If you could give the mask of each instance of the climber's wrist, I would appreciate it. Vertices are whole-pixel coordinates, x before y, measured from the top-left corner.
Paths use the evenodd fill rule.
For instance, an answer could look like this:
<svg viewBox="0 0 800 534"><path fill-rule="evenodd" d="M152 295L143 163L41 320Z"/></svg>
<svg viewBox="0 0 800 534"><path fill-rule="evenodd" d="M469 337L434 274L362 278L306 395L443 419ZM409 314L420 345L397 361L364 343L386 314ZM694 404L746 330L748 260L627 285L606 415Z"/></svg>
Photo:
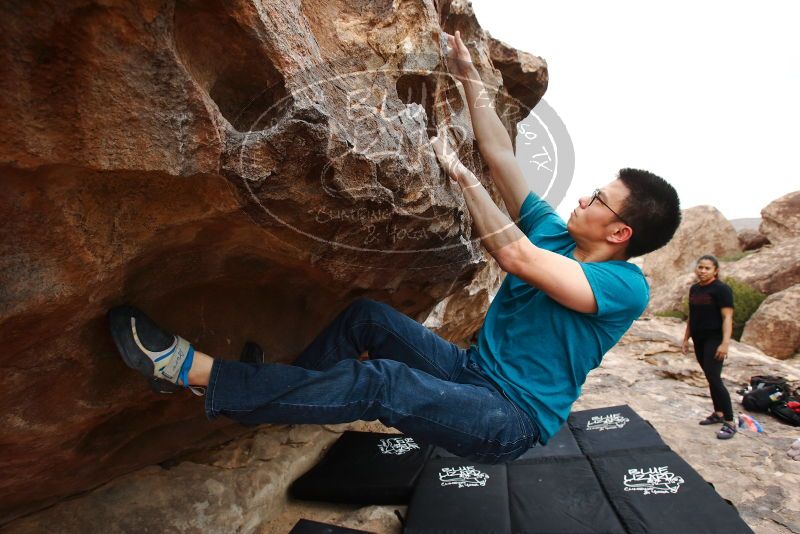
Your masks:
<svg viewBox="0 0 800 534"><path fill-rule="evenodd" d="M480 181L477 178L472 172L465 168L464 167L464 172L460 174L456 177L456 181L457 181L462 190L476 187L481 185Z"/></svg>

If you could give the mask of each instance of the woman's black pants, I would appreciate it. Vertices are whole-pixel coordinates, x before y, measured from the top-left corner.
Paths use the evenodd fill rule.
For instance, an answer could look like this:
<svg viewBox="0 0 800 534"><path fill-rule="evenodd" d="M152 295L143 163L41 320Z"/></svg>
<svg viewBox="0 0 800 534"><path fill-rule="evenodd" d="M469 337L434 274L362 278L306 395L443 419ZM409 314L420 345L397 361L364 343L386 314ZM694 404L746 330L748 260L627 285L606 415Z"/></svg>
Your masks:
<svg viewBox="0 0 800 534"><path fill-rule="evenodd" d="M701 367L709 384L710 393L715 411L723 413L723 418L727 421L731 421L733 417L732 405L729 393L722 380L721 375L723 361L715 358L716 351L722 341L721 333L705 333L701 334L693 334L694 349L697 360Z"/></svg>

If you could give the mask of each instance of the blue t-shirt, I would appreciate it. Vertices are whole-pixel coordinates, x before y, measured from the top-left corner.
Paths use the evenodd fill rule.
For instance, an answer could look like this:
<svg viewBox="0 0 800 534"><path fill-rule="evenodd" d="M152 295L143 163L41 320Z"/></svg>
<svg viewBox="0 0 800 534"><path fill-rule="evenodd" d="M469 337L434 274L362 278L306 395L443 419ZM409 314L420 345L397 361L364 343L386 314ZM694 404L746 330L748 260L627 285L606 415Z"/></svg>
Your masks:
<svg viewBox="0 0 800 534"><path fill-rule="evenodd" d="M541 432L540 442L544 445L564 422L589 372L600 365L603 355L612 348L646 308L649 298L649 287L641 270L628 261L613 261L580 263L592 289L597 305L597 313L583 313L566 308L535 287L512 275L507 274L488 311L477 338L477 358L483 370L505 391L508 396L535 419ZM576 244L568 232L566 224L554 211L549 204L531 192L521 206L518 226L534 245L573 259Z"/></svg>

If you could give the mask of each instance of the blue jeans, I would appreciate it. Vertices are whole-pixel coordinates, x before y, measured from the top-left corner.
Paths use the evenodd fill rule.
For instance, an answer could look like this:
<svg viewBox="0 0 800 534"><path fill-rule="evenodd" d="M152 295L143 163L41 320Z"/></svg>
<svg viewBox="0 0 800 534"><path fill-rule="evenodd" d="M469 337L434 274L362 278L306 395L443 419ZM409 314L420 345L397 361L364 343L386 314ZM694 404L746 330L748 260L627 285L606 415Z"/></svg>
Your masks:
<svg viewBox="0 0 800 534"><path fill-rule="evenodd" d="M283 423L335 424L363 420L377 420L423 442L440 446L457 455L485 463L501 463L515 459L536 443L540 432L532 419L507 398L503 391L486 376L472 357L473 346L468 351L441 338L424 326L385 304L360 298L352 303L332 321L300 355L292 365L274 364L252 364L233 361L214 360L205 401L207 417L212 418L222 415L244 424ZM361 361L357 358L367 350L371 359Z"/></svg>

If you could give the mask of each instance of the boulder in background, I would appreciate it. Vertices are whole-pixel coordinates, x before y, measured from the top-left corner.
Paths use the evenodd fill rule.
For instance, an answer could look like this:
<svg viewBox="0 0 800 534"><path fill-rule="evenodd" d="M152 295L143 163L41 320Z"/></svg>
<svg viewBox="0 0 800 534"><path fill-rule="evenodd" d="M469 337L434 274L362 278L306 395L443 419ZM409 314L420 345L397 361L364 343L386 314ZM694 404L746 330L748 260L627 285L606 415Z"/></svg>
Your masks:
<svg viewBox="0 0 800 534"><path fill-rule="evenodd" d="M742 342L758 348L768 355L781 359L790 358L800 350L800 284L796 284L788 288L770 295L759 307L746 324L741 338Z"/></svg>
<svg viewBox="0 0 800 534"><path fill-rule="evenodd" d="M682 211L682 221L672 240L665 246L644 256L643 271L653 285L659 286L689 272L693 271L696 260L704 254L712 254L721 259L740 252L739 244L736 231L728 220L713 206L696 206Z"/></svg>
<svg viewBox="0 0 800 534"><path fill-rule="evenodd" d="M794 191L783 196L775 200L761 210L762 222L759 229L760 233L766 236L771 242L776 244L789 239L800 237L800 191Z"/></svg>

